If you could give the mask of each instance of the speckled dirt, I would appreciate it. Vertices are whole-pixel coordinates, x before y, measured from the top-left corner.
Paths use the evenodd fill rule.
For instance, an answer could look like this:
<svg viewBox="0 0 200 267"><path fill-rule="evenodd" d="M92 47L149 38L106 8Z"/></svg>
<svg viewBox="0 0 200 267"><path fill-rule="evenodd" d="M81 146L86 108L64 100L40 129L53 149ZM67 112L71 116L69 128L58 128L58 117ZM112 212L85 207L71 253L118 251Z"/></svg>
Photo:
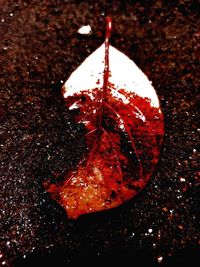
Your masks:
<svg viewBox="0 0 200 267"><path fill-rule="evenodd" d="M198 174L198 139L200 130L197 104L199 100L200 74L199 58L200 44L200 12L198 12L199 1L189 1L185 0L173 1L52 1L17 1L0 0L0 107L1 119L0 128L1 142L0 239L0 263L4 266L37 266L42 262L49 266L64 266L78 262L89 263L93 260L102 263L120 263L125 264L139 259L142 266L170 266L174 264L187 263L198 258L200 251L200 211L198 206L200 199L200 180ZM160 100L165 119L165 137L160 161L149 185L138 197L113 210L83 216L76 221L69 221L63 209L44 192L42 180L55 174L61 177L78 161L84 150L82 139L83 132L80 126L74 124L65 107L60 90L63 83L82 61L104 41L105 15L112 15L114 27L111 43L135 61L152 81ZM92 29L92 35L82 35L77 32L80 27L89 24Z"/></svg>

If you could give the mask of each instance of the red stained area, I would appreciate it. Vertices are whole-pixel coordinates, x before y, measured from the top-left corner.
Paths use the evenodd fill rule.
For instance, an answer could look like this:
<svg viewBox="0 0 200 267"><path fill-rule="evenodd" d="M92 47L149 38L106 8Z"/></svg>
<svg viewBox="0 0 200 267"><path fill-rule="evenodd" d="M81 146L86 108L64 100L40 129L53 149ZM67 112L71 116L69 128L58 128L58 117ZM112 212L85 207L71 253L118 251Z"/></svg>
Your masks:
<svg viewBox="0 0 200 267"><path fill-rule="evenodd" d="M84 125L86 130L85 139L88 153L84 157L75 169L68 173L62 182L55 184L45 183L45 188L65 209L70 219L77 219L80 215L92 212L100 211L116 207L135 196L140 191L144 188L150 177L154 169L159 157L160 147L164 133L163 126L163 116L159 109L151 106L149 99L143 98L121 89L120 93L125 96L127 101L123 102L119 96L113 95L116 86L109 83L109 40L111 28L111 20L107 18L107 28L105 46L105 59L104 82L102 90L96 89L84 91L66 99L66 105L71 111L75 121Z"/></svg>

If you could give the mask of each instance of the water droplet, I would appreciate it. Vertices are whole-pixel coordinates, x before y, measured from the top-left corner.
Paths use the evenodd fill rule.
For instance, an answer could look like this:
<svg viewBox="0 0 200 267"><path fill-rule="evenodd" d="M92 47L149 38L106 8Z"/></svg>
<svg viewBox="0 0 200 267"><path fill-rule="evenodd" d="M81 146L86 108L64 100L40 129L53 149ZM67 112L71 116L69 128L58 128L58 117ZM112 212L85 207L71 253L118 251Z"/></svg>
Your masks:
<svg viewBox="0 0 200 267"><path fill-rule="evenodd" d="M158 263L161 263L163 259L163 257L162 256L158 256L157 259Z"/></svg>

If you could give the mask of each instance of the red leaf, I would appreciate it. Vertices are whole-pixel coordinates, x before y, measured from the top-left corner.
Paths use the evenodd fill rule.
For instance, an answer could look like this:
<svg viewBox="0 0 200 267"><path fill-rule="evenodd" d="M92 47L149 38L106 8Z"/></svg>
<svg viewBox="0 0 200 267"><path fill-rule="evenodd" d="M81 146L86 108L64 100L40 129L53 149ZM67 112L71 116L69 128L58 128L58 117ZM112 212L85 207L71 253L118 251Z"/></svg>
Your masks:
<svg viewBox="0 0 200 267"><path fill-rule="evenodd" d="M158 160L163 134L163 117L159 107L159 103L154 89L146 77L130 59L108 44L111 30L111 22L108 18L105 44L99 48L83 62L83 63L70 77L63 87L63 91L67 106L72 113L76 122L84 125L86 130L85 139L88 151L87 155L81 160L76 169L70 172L60 184L45 184L46 190L65 208L69 218L75 219L82 214L99 211L115 207L135 196L140 191L144 188L152 173ZM105 57L103 62L102 58L103 53Z"/></svg>

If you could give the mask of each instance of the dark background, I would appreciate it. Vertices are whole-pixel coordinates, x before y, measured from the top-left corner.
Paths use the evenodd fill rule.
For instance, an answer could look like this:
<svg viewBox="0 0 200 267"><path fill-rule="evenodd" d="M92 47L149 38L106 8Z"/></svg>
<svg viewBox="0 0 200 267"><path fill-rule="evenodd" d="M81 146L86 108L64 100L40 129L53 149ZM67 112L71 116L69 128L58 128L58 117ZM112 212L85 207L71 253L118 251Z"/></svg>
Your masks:
<svg viewBox="0 0 200 267"><path fill-rule="evenodd" d="M197 105L199 96L200 78L199 55L200 29L199 1L52 1L4 1L0 0L0 83L1 143L0 238L0 261L3 266L34 266L42 262L50 266L65 266L77 263L108 263L135 264L139 261L142 266L170 266L183 263L195 267L200 254L200 213L199 209L200 191L200 182L198 174L198 153L199 115ZM105 15L110 15L113 19L113 30L111 44L130 57L148 76L152 82L159 97L165 120L165 134L160 161L150 183L145 190L135 198L118 208L109 211L86 215L75 221L69 221L63 209L48 196L43 189L42 181L56 174L61 177L78 162L84 150L82 128L73 122L65 108L60 89L63 83L82 61L104 41L105 23ZM82 35L77 32L80 27L89 24L92 29L92 35ZM158 264L159 257L163 257L162 262ZM151 234L147 229L153 229Z"/></svg>

